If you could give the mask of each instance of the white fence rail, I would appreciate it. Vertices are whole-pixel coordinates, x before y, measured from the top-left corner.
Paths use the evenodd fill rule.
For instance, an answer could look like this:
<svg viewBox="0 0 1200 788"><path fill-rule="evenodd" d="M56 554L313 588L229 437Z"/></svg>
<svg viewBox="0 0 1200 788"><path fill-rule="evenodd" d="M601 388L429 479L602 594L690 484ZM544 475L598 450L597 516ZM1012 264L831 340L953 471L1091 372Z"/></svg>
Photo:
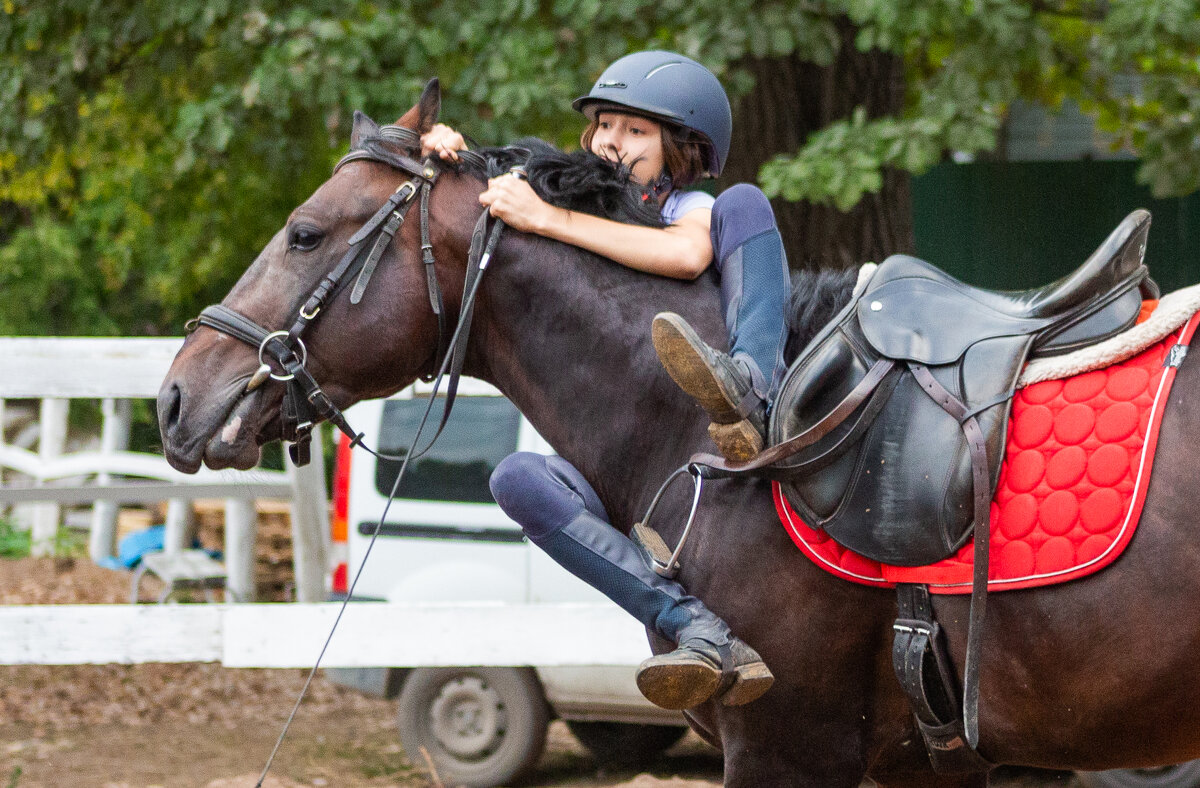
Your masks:
<svg viewBox="0 0 1200 788"><path fill-rule="evenodd" d="M225 498L225 549L229 590L237 599L253 599L254 500L260 497L290 499L297 599L306 603L323 599L328 515L320 432L314 434L313 464L297 469L288 462L287 471L208 471L187 475L172 469L161 456L128 451L131 399L153 399L183 339L176 338L0 338L0 425L7 399L40 399L40 428L36 452L6 443L0 433L0 481L0 505L39 502L31 521L35 553L51 553L63 506L95 502L88 545L94 561L115 554L117 504L169 501L164 550L175 553L187 546L192 501L198 498ZM103 419L100 450L66 453L69 402L76 399L100 399ZM30 483L11 482L12 471L26 476Z"/></svg>
<svg viewBox="0 0 1200 788"><path fill-rule="evenodd" d="M0 606L0 664L87 664L163 662L222 662L226 667L312 668L341 605L335 603L299 604L79 605ZM508 665L566 666L590 665L635 666L649 654L644 628L633 618L612 604L406 604L361 602L348 606L321 665L332 667Z"/></svg>

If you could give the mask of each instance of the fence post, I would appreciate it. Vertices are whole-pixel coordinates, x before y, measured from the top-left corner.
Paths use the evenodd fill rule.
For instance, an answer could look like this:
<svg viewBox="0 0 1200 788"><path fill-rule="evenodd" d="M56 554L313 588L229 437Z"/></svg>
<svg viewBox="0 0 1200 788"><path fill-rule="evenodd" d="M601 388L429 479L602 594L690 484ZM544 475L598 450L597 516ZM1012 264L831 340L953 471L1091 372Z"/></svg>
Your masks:
<svg viewBox="0 0 1200 788"><path fill-rule="evenodd" d="M39 456L42 462L49 462L61 456L65 447L67 431L69 400L57 398L41 399L40 419ZM53 555L60 516L60 507L56 504L40 504L35 508L31 536L32 540L31 553L36 556Z"/></svg>
<svg viewBox="0 0 1200 788"><path fill-rule="evenodd" d="M93 508L89 545L89 553L92 560L96 561L113 556L116 551L117 523L119 508L114 501L96 501ZM102 399L102 417L101 452L105 455L128 448L131 416L131 404L129 400ZM111 475L105 471L97 474L97 481L100 485L111 483Z"/></svg>
<svg viewBox="0 0 1200 788"><path fill-rule="evenodd" d="M257 524L256 506L253 500L230 498L225 501L224 545L226 574L226 591L230 601L245 602L254 602L256 598L255 569L255 548Z"/></svg>
<svg viewBox="0 0 1200 788"><path fill-rule="evenodd" d="M0 397L0 445L6 444L6 400ZM0 485L3 485L4 479L4 466L0 463ZM6 514L8 509L7 505L0 503L0 516Z"/></svg>
<svg viewBox="0 0 1200 788"><path fill-rule="evenodd" d="M285 457L293 488L291 515L296 602L323 602L325 595L326 553L326 542L329 532L328 498L325 480L325 467L323 449L323 429L317 428L312 432L311 463L303 467L295 467L286 451Z"/></svg>
<svg viewBox="0 0 1200 788"><path fill-rule="evenodd" d="M193 532L194 512L191 499L170 499L168 503L164 533L164 552L168 554L177 554L191 546L191 537Z"/></svg>

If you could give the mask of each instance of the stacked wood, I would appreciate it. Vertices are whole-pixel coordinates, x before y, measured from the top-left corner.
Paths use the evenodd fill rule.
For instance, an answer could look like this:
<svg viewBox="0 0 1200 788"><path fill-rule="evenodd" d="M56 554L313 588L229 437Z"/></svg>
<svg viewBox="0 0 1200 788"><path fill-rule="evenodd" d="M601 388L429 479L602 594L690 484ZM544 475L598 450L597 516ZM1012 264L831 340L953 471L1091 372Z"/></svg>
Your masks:
<svg viewBox="0 0 1200 788"><path fill-rule="evenodd" d="M255 505L257 516L257 531L255 539L255 581L257 601L294 601L294 575L291 530L290 504L286 501L258 500ZM224 500L197 499L194 503L196 515L196 536L204 549L224 550Z"/></svg>

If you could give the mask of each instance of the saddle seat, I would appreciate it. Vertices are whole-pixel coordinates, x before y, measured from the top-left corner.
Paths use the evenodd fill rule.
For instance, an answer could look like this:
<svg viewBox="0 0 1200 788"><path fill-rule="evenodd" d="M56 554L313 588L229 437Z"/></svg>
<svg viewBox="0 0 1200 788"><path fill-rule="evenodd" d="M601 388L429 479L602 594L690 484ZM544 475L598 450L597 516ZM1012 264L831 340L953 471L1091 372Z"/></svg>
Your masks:
<svg viewBox="0 0 1200 788"><path fill-rule="evenodd" d="M1129 214L1077 271L1047 285L1023 291L994 291L968 285L922 260L904 255L889 256L870 283L871 297L859 305L859 320L870 341L887 357L942 365L960 357L968 346L984 338L1018 334L1038 334L1031 349L1031 356L1060 355L1103 340L1129 327L1136 318L1142 299L1159 297L1142 264L1151 215L1142 209Z"/></svg>

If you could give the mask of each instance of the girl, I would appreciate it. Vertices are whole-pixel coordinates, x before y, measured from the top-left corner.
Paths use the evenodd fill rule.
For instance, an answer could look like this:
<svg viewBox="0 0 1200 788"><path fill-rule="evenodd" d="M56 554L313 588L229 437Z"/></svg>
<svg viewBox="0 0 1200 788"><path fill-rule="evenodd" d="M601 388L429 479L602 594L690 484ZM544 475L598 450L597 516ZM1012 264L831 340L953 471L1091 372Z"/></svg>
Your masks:
<svg viewBox="0 0 1200 788"><path fill-rule="evenodd" d="M542 201L524 179L506 176L491 179L479 201L510 226L581 247L643 272L694 280L716 259L731 353L709 348L679 315L661 312L653 321L652 338L662 364L678 385L705 408L713 423L708 430L721 450L732 459L748 459L761 449L767 403L783 372L782 354L786 335L784 311L791 290L787 264L770 205L758 188L740 183L716 198L682 188L705 176L716 177L726 162L731 136L731 113L727 97L717 78L701 64L672 52L646 51L622 57L605 70L589 94L572 103L589 121L580 141L583 147L602 157L630 165L632 176L659 205L666 228L639 227L562 209ZM747 704L767 690L774 678L757 653L730 632L729 627L679 584L654 573L640 549L611 525L602 503L581 473L561 458L519 452L502 461L491 476L491 490L502 509L522 527L530 539L564 567L592 585L677 647L673 652L647 659L638 670L638 686L648 699L664 708L687 709L716 696L727 705ZM461 134L440 123L422 137L423 153L454 161L466 146Z"/></svg>

